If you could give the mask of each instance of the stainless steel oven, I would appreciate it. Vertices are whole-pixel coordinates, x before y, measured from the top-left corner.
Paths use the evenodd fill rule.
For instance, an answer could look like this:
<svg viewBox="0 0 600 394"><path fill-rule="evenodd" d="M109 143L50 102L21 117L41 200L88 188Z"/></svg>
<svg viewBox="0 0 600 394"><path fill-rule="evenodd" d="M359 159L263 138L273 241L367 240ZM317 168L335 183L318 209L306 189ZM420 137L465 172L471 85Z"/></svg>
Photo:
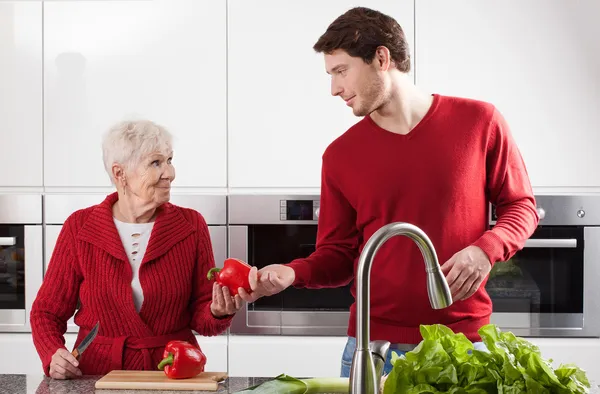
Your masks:
<svg viewBox="0 0 600 394"><path fill-rule="evenodd" d="M315 249L319 210L319 195L230 195L229 200L229 239L230 257L240 258L252 265L263 267L270 264L282 264L311 254ZM333 289L298 289L291 287L277 295L261 298L254 303L248 304L236 314L230 330L232 334L312 335L344 335L348 324L349 308L353 301L349 286Z"/></svg>
<svg viewBox="0 0 600 394"><path fill-rule="evenodd" d="M537 209L541 219L538 227L522 249L507 261L495 263L485 288L493 302L492 322L518 335L527 336L570 337L600 337L600 196L550 195L536 196ZM491 227L496 223L495 210L492 206L490 220Z"/></svg>
<svg viewBox="0 0 600 394"><path fill-rule="evenodd" d="M194 209L202 214L208 225L216 265L221 268L227 256L227 196L216 194L208 195L172 194L170 202L183 207ZM106 198L106 194L51 195L44 196L45 212L45 260L44 269L49 263L55 244L64 222L74 211L100 203ZM78 328L74 323L72 317L67 324L67 332L77 332Z"/></svg>
<svg viewBox="0 0 600 394"><path fill-rule="evenodd" d="M521 336L576 337L600 337L600 196L542 196L536 196L541 222L523 249L517 252L509 261L496 263L485 288L493 301L492 323ZM229 202L230 244L230 256L239 258L259 267L276 263L286 263L298 257L305 257L313 251L316 240L319 209L319 195L232 195ZM338 289L314 290L290 288L276 296L261 298L238 313L231 327L231 334L313 335L345 335L348 322L349 308L353 301L348 286ZM490 227L495 225L495 208L490 208Z"/></svg>
<svg viewBox="0 0 600 394"><path fill-rule="evenodd" d="M0 332L30 332L29 316L32 304L42 281L43 259L42 204L42 195L26 195L9 194L0 196Z"/></svg>

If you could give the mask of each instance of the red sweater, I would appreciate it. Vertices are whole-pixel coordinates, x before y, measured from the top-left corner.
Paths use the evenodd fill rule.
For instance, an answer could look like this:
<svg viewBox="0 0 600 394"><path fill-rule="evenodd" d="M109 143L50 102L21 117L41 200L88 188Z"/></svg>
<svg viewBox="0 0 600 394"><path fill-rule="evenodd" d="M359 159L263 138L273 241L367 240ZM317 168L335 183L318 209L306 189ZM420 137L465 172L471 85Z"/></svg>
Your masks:
<svg viewBox="0 0 600 394"><path fill-rule="evenodd" d="M503 118L493 105L473 100L434 95L433 105L419 124L407 135L395 134L380 128L368 115L333 142L326 150L323 157L320 211L316 251L306 259L295 260L289 264L296 272L295 287L321 288L345 285L354 279L359 255L368 239L381 227L392 222L408 222L421 228L431 238L441 265L457 252L470 245L480 246L492 263L509 258L524 245L537 226L538 220L533 193L524 162ZM488 322L492 311L492 303L482 284L477 292L466 301L457 301L446 309L432 310L427 295L426 274L422 256L416 244L406 237L397 236L385 243L376 254L371 273L371 340L383 339L396 343L416 344L422 340L418 325L439 323L447 325L456 332L463 332L471 341L480 340L476 330ZM497 205L498 221L493 230L489 229L489 201ZM348 335L356 336L356 303L351 306ZM355 282L351 291L355 297Z"/></svg>
<svg viewBox="0 0 600 394"><path fill-rule="evenodd" d="M75 316L75 323L81 327L76 343L76 347L89 330L99 321L100 325L98 336L80 357L80 368L83 374L92 375L105 374L114 369L156 369L168 340L177 338L197 343L191 329L202 335L213 336L225 331L230 324L232 318L216 319L211 315L212 285L206 278L207 271L215 265L207 224L202 216L194 210L178 207L169 203L162 205L159 209L139 275L144 294L144 301L139 315L134 306L131 286L132 270L113 220L111 207L119 199L116 193L110 195L100 204L73 213L65 222L58 239L43 282L31 311L31 324L34 343L42 361L44 370L47 376L52 355L65 344L64 337L67 321L74 314L79 298L82 304Z"/></svg>

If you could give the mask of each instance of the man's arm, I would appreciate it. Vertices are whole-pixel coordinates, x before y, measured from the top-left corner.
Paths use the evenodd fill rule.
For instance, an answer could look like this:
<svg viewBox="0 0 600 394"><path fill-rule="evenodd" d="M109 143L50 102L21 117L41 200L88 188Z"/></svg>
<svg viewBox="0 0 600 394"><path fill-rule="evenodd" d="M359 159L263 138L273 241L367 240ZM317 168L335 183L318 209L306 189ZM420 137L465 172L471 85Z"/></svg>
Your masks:
<svg viewBox="0 0 600 394"><path fill-rule="evenodd" d="M498 261L505 261L511 258L518 250L522 249L527 239L531 236L538 224L539 218L536 208L535 200L526 167L516 143L504 118L496 109L491 120L486 164L487 176L487 192L491 202L495 205L498 218L495 227L485 233L473 244L483 250L492 264Z"/></svg>
<svg viewBox="0 0 600 394"><path fill-rule="evenodd" d="M322 171L320 209L317 238L315 251L307 258L297 259L286 265L294 269L295 275L293 285L297 287L317 288L340 287L349 283L354 275L354 261L358 254L359 242L359 233L356 227L356 212L337 185L331 174L327 161L324 156Z"/></svg>
<svg viewBox="0 0 600 394"><path fill-rule="evenodd" d="M491 201L496 207L498 219L493 229L487 231L471 245L452 256L441 268L446 277L454 300L464 300L470 297L476 292L489 273L494 263L498 261L506 261L522 248L537 226L539 219L535 206L535 201L525 165L520 153L505 121L498 111L494 110L489 129L486 156L486 193Z"/></svg>
<svg viewBox="0 0 600 394"><path fill-rule="evenodd" d="M250 270L249 280L252 291L250 295L241 288L239 292L241 298L247 302L253 302L260 297L274 295L284 290L290 286L312 288L340 287L349 283L354 275L354 261L358 254L359 242L359 233L356 227L356 212L340 190L331 174L325 155L324 155L322 171L320 210L316 245L315 252L306 258L297 259L287 264L282 265L276 264L267 266L259 270L255 266Z"/></svg>

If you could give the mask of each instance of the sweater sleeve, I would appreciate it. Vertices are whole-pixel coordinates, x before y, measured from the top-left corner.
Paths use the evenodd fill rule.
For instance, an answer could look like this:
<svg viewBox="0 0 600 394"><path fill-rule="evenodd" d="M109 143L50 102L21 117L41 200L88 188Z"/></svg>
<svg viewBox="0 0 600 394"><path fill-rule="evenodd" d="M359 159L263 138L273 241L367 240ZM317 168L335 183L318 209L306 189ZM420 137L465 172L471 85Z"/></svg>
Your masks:
<svg viewBox="0 0 600 394"><path fill-rule="evenodd" d="M306 258L298 259L286 264L295 270L295 287L317 288L325 288L340 287L350 283L354 275L354 261L358 255L359 239L359 233L356 227L356 212L337 185L332 175L328 164L327 155L323 157L320 204L320 210L315 251Z"/></svg>
<svg viewBox="0 0 600 394"><path fill-rule="evenodd" d="M488 256L492 264L498 261L505 261L511 258L518 250L522 249L526 241L533 233L539 222L535 200L525 164L503 116L495 109L490 124L488 146L486 159L487 179L487 192L491 202L495 205L498 218L495 227L485 232L474 244L482 249Z"/></svg>
<svg viewBox="0 0 600 394"><path fill-rule="evenodd" d="M205 336L214 336L220 334L230 326L233 316L218 318L212 315L210 308L212 301L212 293L213 283L207 279L207 275L208 271L215 267L214 255L207 223L199 213L197 229L197 260L194 275L193 293L191 303L192 317L190 328L199 334Z"/></svg>
<svg viewBox="0 0 600 394"><path fill-rule="evenodd" d="M41 286L33 303L30 315L30 319L33 341L42 362L44 373L49 377L49 366L53 355L60 348L66 349L64 335L66 331L68 319L72 317L76 309L79 295L79 289L82 277L79 265L74 252L75 240L70 227L71 220L67 220L60 233Z"/></svg>

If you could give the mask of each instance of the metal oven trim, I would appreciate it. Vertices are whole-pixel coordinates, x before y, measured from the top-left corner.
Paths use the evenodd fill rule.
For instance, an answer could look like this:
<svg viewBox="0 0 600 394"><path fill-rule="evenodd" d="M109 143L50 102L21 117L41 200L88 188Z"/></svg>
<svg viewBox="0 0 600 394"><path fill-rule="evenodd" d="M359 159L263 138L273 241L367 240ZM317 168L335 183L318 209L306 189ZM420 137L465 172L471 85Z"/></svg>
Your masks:
<svg viewBox="0 0 600 394"><path fill-rule="evenodd" d="M222 267L228 253L227 200L227 196L223 194L172 194L170 202L175 205L196 210L201 213L207 223L213 251L216 267ZM101 203L109 193L93 193L91 194L52 194L44 196L46 230L50 227L62 226L68 217L77 210L85 208ZM42 266L43 270L50 261L50 252L54 247L46 243ZM67 326L67 333L78 332L78 327L73 322L73 317L71 317ZM47 242L47 234L45 230L44 242Z"/></svg>
<svg viewBox="0 0 600 394"><path fill-rule="evenodd" d="M102 203L108 194L107 192L103 194L96 193L92 194L50 194L44 196L44 215L46 224L63 224L69 216L78 210ZM201 213L208 225L227 225L227 196L223 194L208 194L204 195L192 194L171 194L170 203L183 207L193 209Z"/></svg>
<svg viewBox="0 0 600 394"><path fill-rule="evenodd" d="M248 304L245 304L234 316L230 329L230 334L260 334L277 335L281 334L281 311L254 311L248 310ZM236 258L246 261L248 260L248 226L233 226L229 225L229 257Z"/></svg>
<svg viewBox="0 0 600 394"><path fill-rule="evenodd" d="M554 337L600 337L600 287L597 283L600 279L600 226L600 212L600 196L561 195L536 195L537 211L541 218L539 226L577 226L584 227L584 245L580 245L577 239L528 239L524 248L575 248L584 247L584 304L583 313L563 314L493 313L489 320L502 328L521 336ZM290 311L255 312L243 307L232 325L231 332L241 334L318 335L344 336L347 332L349 312L334 312L310 311L306 312ZM314 221L285 221L280 219L276 208L282 201L298 199L318 201L319 195L231 195L229 207L230 236L229 240L230 256L247 260L248 249L247 238L248 225L261 224L276 224L280 225L317 224L318 211ZM490 224L496 224L490 217Z"/></svg>
<svg viewBox="0 0 600 394"><path fill-rule="evenodd" d="M42 214L43 200L41 194L8 194L0 196L0 224L7 225L22 225L24 230L25 276L25 309L0 310L0 332L30 332L29 318L33 301L42 282L44 260L43 259L43 235Z"/></svg>

